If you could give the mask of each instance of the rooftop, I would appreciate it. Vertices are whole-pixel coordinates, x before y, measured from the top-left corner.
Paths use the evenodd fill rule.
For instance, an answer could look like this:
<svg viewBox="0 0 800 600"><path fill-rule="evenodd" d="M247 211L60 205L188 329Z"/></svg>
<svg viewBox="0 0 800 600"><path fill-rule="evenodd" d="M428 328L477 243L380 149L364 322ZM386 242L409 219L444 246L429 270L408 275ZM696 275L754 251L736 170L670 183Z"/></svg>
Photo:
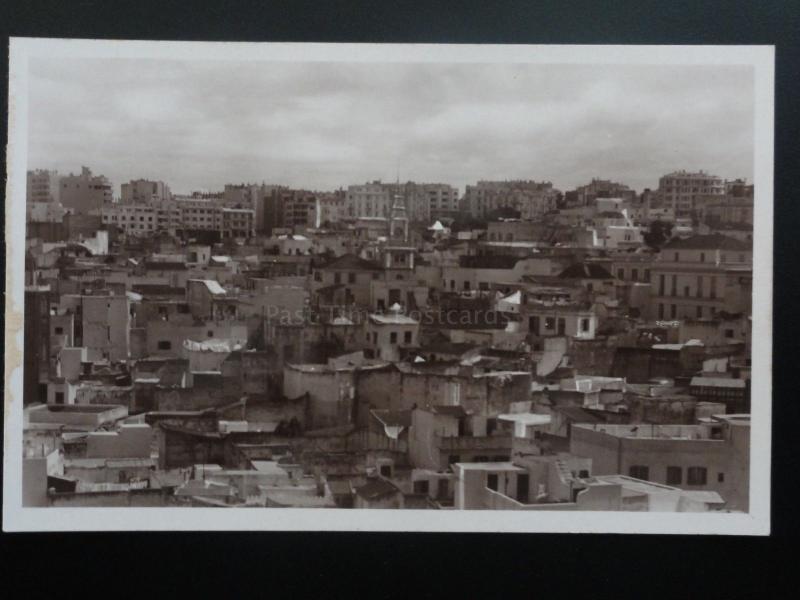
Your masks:
<svg viewBox="0 0 800 600"><path fill-rule="evenodd" d="M663 249L668 250L677 250L681 249L694 250L716 250L750 251L751 247L747 244L735 238L716 233L708 235L696 235L683 239L674 239L664 245Z"/></svg>
<svg viewBox="0 0 800 600"><path fill-rule="evenodd" d="M558 275L559 278L570 279L614 279L609 271L599 264L586 262L580 263L576 263L568 267Z"/></svg>
<svg viewBox="0 0 800 600"><path fill-rule="evenodd" d="M712 437L712 425L680 425L676 424L664 425L647 424L643 423L635 424L601 424L575 423L574 428L586 429L607 434L614 437L633 439L660 439L689 440L722 441L720 437Z"/></svg>
<svg viewBox="0 0 800 600"><path fill-rule="evenodd" d="M328 270L363 270L370 271L381 270L381 267L377 263L363 259L353 254L346 254L335 259L331 262L323 266L322 268Z"/></svg>
<svg viewBox="0 0 800 600"><path fill-rule="evenodd" d="M355 488L356 495L368 500L374 500L394 494L399 492L399 490L395 485L384 479L377 478L371 480L359 487Z"/></svg>

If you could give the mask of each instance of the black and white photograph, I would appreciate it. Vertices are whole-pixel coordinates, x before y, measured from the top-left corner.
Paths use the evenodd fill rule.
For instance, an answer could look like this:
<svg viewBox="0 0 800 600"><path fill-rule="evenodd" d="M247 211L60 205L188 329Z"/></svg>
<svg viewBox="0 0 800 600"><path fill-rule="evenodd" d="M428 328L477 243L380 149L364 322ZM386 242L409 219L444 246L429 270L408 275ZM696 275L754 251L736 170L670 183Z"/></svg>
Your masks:
<svg viewBox="0 0 800 600"><path fill-rule="evenodd" d="M199 529L769 534L772 380L773 48L768 46L549 46L163 42L12 38L10 52L7 220L6 401L3 502L5 530Z"/></svg>

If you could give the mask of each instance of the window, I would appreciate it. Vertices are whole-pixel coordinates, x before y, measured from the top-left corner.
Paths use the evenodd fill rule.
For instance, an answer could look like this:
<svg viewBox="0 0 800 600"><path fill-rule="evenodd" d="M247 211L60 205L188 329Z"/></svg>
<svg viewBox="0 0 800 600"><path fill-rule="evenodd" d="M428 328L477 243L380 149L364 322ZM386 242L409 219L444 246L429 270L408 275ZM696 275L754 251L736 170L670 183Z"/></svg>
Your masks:
<svg viewBox="0 0 800 600"><path fill-rule="evenodd" d="M322 275L320 271L315 271L314 274L314 280L317 282L321 282L322 280Z"/></svg>
<svg viewBox="0 0 800 600"><path fill-rule="evenodd" d="M734 330L732 329L726 329L725 332L725 337L728 338L733 338L734 336Z"/></svg>
<svg viewBox="0 0 800 600"><path fill-rule="evenodd" d="M679 252L675 252L674 255L674 260L675 262L679 262Z"/></svg>
<svg viewBox="0 0 800 600"><path fill-rule="evenodd" d="M348 273L348 283L352 283L351 284L356 282L356 274L351 272L352 273Z"/></svg>
<svg viewBox="0 0 800 600"><path fill-rule="evenodd" d="M412 333L411 331L408 331L404 332L404 343L407 344L411 344L412 342Z"/></svg>
<svg viewBox="0 0 800 600"><path fill-rule="evenodd" d="M590 328L590 321L588 318L585 318L581 319L581 331L584 332L588 332Z"/></svg>
<svg viewBox="0 0 800 600"><path fill-rule="evenodd" d="M463 283L463 287L464 291L469 291L470 289L470 282L465 280Z"/></svg>
<svg viewBox="0 0 800 600"><path fill-rule="evenodd" d="M665 293L665 275L660 273L659 278L659 295L663 296Z"/></svg>
<svg viewBox="0 0 800 600"><path fill-rule="evenodd" d="M207 332L207 336L210 338L212 338L214 336L214 332L212 330L208 330Z"/></svg>
<svg viewBox="0 0 800 600"><path fill-rule="evenodd" d="M682 468L678 466L667 466L666 471L666 483L669 485L682 485Z"/></svg>
<svg viewBox="0 0 800 600"><path fill-rule="evenodd" d="M618 279L622 280L626 279L624 277L624 269L620 268L619 267L617 275Z"/></svg>
<svg viewBox="0 0 800 600"><path fill-rule="evenodd" d="M64 404L64 392L55 392L55 403L58 404Z"/></svg>
<svg viewBox="0 0 800 600"><path fill-rule="evenodd" d="M690 286L684 286L684 297L689 297L690 295Z"/></svg>
<svg viewBox="0 0 800 600"><path fill-rule="evenodd" d="M55 327L55 334L58 335L62 335L63 333L63 327Z"/></svg>
<svg viewBox="0 0 800 600"><path fill-rule="evenodd" d="M384 477L391 477L391 466L389 465L381 465L380 468L380 475Z"/></svg>
<svg viewBox="0 0 800 600"><path fill-rule="evenodd" d="M413 489L415 494L429 494L429 482L426 480L418 480L413 483Z"/></svg>
<svg viewBox="0 0 800 600"><path fill-rule="evenodd" d="M704 467L689 467L687 471L687 483L690 485L706 485L707 479L707 469Z"/></svg>
<svg viewBox="0 0 800 600"><path fill-rule="evenodd" d="M498 491L498 475L494 473L489 473L487 476L487 487L494 491Z"/></svg>
<svg viewBox="0 0 800 600"><path fill-rule="evenodd" d="M701 253L700 256L700 262L705 262L705 253Z"/></svg>
<svg viewBox="0 0 800 600"><path fill-rule="evenodd" d="M170 341L165 341L163 340L158 342L157 346L158 350L171 350L172 346Z"/></svg>
<svg viewBox="0 0 800 600"><path fill-rule="evenodd" d="M545 328L546 330L550 330L554 329L555 325L555 318L553 317L546 317L545 320Z"/></svg>
<svg viewBox="0 0 800 600"><path fill-rule="evenodd" d="M337 272L334 275L334 284L340 284L341 282L341 273Z"/></svg>
<svg viewBox="0 0 800 600"><path fill-rule="evenodd" d="M631 277L632 281L638 281L638 269L632 269L631 272Z"/></svg>
<svg viewBox="0 0 800 600"><path fill-rule="evenodd" d="M677 318L677 307L675 304L671 304L673 305L670 305L670 313L671 317L669 317L673 320Z"/></svg>
<svg viewBox="0 0 800 600"><path fill-rule="evenodd" d="M658 318L663 321L665 312L664 309L664 304L659 304L658 307Z"/></svg>
<svg viewBox="0 0 800 600"><path fill-rule="evenodd" d="M697 306L696 309L696 317L699 319L701 319L703 315L703 307L701 306Z"/></svg>
<svg viewBox="0 0 800 600"><path fill-rule="evenodd" d="M703 276L697 276L697 280L696 297L698 298L702 298L703 296Z"/></svg>
<svg viewBox="0 0 800 600"><path fill-rule="evenodd" d="M720 483L724 483L725 478L725 474L723 472L719 472L718 474L717 481Z"/></svg>
<svg viewBox="0 0 800 600"><path fill-rule="evenodd" d="M397 332L390 332L390 343L395 344L397 343Z"/></svg>
<svg viewBox="0 0 800 600"><path fill-rule="evenodd" d="M629 476L633 478L644 480L649 480L649 469L647 466L639 465L634 465L629 468Z"/></svg>
<svg viewBox="0 0 800 600"><path fill-rule="evenodd" d="M676 297L677 293L677 275L672 275L671 278L671 295Z"/></svg>

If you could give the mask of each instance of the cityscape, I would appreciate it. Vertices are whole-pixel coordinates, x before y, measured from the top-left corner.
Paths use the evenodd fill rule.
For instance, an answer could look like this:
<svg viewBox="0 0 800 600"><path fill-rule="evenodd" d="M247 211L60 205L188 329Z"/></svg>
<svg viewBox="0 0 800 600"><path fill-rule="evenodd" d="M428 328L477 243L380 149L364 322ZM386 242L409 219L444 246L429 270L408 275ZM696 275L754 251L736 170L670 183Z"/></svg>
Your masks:
<svg viewBox="0 0 800 600"><path fill-rule="evenodd" d="M749 512L754 187L751 172L720 173L707 163L649 165L632 183L610 167L577 183L531 166L526 177L497 176L499 169L470 167L471 179L414 176L394 154L373 177L349 178L324 187L309 171L309 184L286 184L286 178L230 179L216 187L171 182L171 167L112 178L87 149L66 172L63 159L28 164L26 197L22 500L25 507L167 507L690 512Z"/></svg>

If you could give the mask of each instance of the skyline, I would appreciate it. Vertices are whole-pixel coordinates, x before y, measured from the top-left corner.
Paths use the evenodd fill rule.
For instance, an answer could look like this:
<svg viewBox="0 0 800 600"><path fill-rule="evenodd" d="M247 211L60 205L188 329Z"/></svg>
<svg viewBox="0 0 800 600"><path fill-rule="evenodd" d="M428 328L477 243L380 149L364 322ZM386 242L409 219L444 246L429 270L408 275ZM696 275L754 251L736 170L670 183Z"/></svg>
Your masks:
<svg viewBox="0 0 800 600"><path fill-rule="evenodd" d="M65 175L85 165L110 179L117 195L121 184L137 178L165 181L176 194L222 190L226 183L267 183L318 190L332 190L377 179L445 183L460 189L479 180L518 179L548 180L564 192L597 178L622 182L639 192L657 187L659 177L675 170L703 170L724 179L753 178L753 71L745 66L608 66L601 68L579 65L398 63L274 63L132 59L35 59L31 59L28 169L54 169Z"/></svg>

